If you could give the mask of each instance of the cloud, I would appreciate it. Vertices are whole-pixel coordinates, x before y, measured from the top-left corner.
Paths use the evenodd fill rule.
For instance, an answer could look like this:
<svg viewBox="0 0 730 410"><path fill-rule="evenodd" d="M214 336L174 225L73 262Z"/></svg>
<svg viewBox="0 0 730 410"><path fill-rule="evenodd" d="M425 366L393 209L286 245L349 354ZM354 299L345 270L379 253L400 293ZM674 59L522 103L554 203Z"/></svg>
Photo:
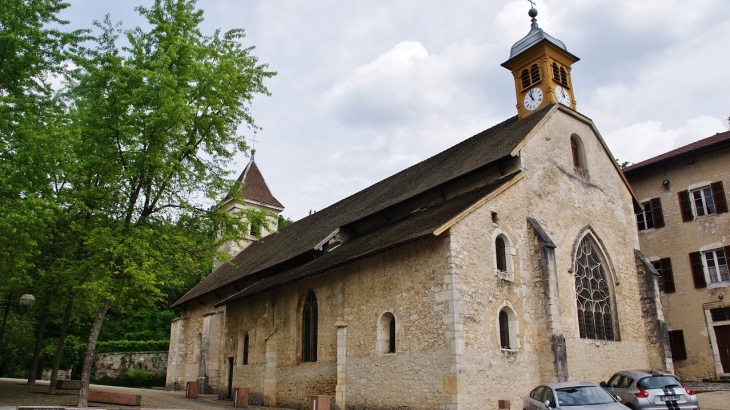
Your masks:
<svg viewBox="0 0 730 410"><path fill-rule="evenodd" d="M629 126L620 128L604 136L606 141L615 156L620 160L635 163L645 160L696 141L726 130L722 121L708 116L700 116L689 120L681 127L673 129L665 129L661 121L648 121L633 124Z"/></svg>

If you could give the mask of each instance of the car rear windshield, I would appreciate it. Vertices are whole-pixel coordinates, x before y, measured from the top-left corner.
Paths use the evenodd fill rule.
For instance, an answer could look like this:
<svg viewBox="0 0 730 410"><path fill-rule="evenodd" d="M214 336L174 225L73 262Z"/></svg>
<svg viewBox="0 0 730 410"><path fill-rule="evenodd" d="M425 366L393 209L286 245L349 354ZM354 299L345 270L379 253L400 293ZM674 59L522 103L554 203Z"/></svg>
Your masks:
<svg viewBox="0 0 730 410"><path fill-rule="evenodd" d="M679 381L675 376L669 375L658 376L648 377L641 379L636 384L641 388L645 390L654 389L661 389L665 387L681 387L681 383Z"/></svg>
<svg viewBox="0 0 730 410"><path fill-rule="evenodd" d="M570 406L591 405L611 403L614 402L613 398L604 390L597 386L578 386L576 387L556 388L558 403L559 406Z"/></svg>

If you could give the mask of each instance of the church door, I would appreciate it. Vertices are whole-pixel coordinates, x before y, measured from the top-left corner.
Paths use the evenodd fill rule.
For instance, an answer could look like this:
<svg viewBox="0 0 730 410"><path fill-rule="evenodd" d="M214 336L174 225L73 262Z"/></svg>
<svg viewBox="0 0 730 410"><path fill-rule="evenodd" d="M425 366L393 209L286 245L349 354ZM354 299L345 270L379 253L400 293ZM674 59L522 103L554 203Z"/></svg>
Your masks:
<svg viewBox="0 0 730 410"><path fill-rule="evenodd" d="M730 373L730 325L723 326L714 327L720 359L723 369L723 373Z"/></svg>

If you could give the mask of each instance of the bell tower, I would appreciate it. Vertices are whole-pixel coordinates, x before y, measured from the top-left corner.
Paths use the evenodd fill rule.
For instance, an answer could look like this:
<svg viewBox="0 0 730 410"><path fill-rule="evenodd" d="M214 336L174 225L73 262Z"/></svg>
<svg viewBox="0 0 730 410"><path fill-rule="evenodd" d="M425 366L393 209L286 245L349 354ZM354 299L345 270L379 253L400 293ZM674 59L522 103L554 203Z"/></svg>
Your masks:
<svg viewBox="0 0 730 410"><path fill-rule="evenodd" d="M576 106L571 79L571 65L580 59L568 52L564 43L540 29L536 21L537 11L534 7L529 10L528 14L531 18L531 29L527 35L512 46L509 59L501 65L513 73L517 103L518 118L522 118L549 104L560 103L575 110Z"/></svg>

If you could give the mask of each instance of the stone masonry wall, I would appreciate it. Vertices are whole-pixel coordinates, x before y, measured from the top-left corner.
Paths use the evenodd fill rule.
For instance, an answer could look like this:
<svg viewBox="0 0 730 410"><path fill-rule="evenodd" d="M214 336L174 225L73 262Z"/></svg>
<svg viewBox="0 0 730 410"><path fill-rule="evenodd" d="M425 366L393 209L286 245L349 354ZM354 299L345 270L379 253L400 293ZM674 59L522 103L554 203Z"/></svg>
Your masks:
<svg viewBox="0 0 730 410"><path fill-rule="evenodd" d="M307 408L309 395L329 394L334 402L339 371L341 384L338 406L352 408L436 408L449 403L450 397L444 390L444 376L448 374L450 358L443 315L444 303L436 303L437 295L446 289L443 279L446 268L446 249L442 237L411 243L329 272L230 305L227 310L225 342L222 357L234 357L233 385L248 387L265 404L289 407ZM316 363L301 363L301 306L309 289L314 290L318 305L318 355ZM397 350L395 354L377 353L377 323L384 311L395 315L397 326ZM239 335L249 333L249 365L239 365L237 357ZM275 366L274 373L267 373L273 357ZM347 359L338 362L338 351L345 354ZM347 336L341 338L338 348L338 332Z"/></svg>
<svg viewBox="0 0 730 410"><path fill-rule="evenodd" d="M168 361L168 352L125 352L123 353L106 353L96 354L94 358L94 377L97 378L105 376L115 378L126 371L134 369L141 369L161 374L166 373Z"/></svg>
<svg viewBox="0 0 730 410"><path fill-rule="evenodd" d="M554 242L560 317L560 327L565 339L569 380L605 381L616 370L649 366L649 356L642 313L634 250L638 245L630 194L613 165L610 155L605 152L589 126L558 110L530 139L520 153L525 174L523 179L467 216L451 229L452 240L458 244L460 294L465 310L463 320L465 347L462 383L462 409L494 407L497 399L508 399L517 406L536 384L557 380L550 328L546 284L540 265L540 251L526 217L534 218ZM606 257L607 273L613 291L619 341L598 341L579 338L573 265L577 242L586 234L593 235ZM516 314L516 342L508 349L500 348L498 314L505 307ZM570 147L570 136L576 133L583 141L588 174L574 169ZM496 271L494 242L498 234L508 238L508 273Z"/></svg>
<svg viewBox="0 0 730 410"><path fill-rule="evenodd" d="M709 315L709 309L729 307L730 282L710 284L705 288L695 288L688 253L721 249L730 244L730 213L712 214L695 218L691 221L683 222L678 201L678 192L701 187L720 180L723 184L726 198L730 201L730 148L725 147L708 153L677 158L676 162L630 176L631 183L640 200L645 202L655 198L661 199L665 227L648 229L639 232L642 253L651 261L670 257L676 291L672 293L660 293L668 330L682 330L687 356L686 360L674 360L674 369L680 378L690 380L715 379L723 375L723 369L719 360L713 326L729 323L713 323ZM664 180L670 181L667 189L663 184Z"/></svg>

